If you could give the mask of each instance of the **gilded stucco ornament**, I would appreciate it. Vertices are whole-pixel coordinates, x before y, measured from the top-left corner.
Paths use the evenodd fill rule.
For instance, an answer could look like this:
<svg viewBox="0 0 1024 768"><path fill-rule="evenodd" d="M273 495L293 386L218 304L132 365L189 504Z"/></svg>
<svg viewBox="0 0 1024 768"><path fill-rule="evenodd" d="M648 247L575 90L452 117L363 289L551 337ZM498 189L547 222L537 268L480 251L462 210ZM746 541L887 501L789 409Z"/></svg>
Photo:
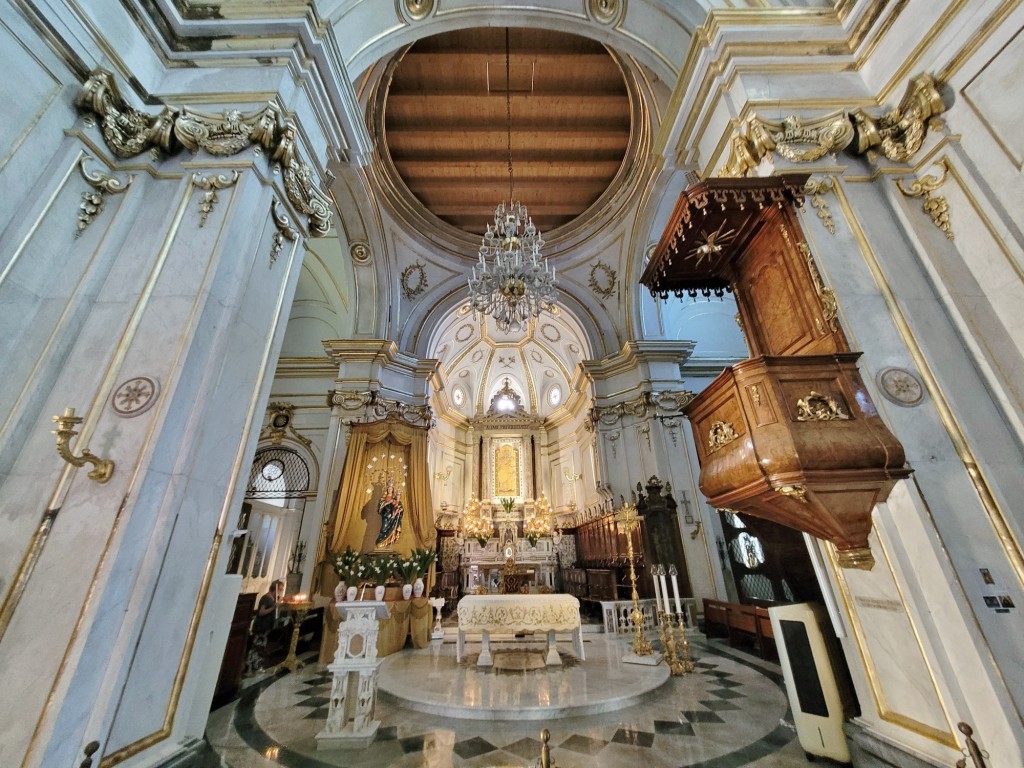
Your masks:
<svg viewBox="0 0 1024 768"><path fill-rule="evenodd" d="M591 19L605 25L611 25L619 21L624 14L626 5L626 0L586 0L586 9Z"/></svg>
<svg viewBox="0 0 1024 768"><path fill-rule="evenodd" d="M293 424L294 404L282 402L271 402L268 406L268 422L262 429L259 436L259 440L267 440L276 445L281 443L286 437L290 436L308 448L312 446L311 440L297 432Z"/></svg>
<svg viewBox="0 0 1024 768"><path fill-rule="evenodd" d="M674 415L679 415L683 408L691 402L696 395L690 390L664 390L660 391L643 392L636 398L611 405L591 407L584 422L584 428L588 431L593 431L598 424L613 426L626 417L643 419L651 415L660 419Z"/></svg>
<svg viewBox="0 0 1024 768"><path fill-rule="evenodd" d="M411 21L420 21L426 18L433 12L435 5L434 0L399 0L403 15Z"/></svg>
<svg viewBox="0 0 1024 768"><path fill-rule="evenodd" d="M854 151L861 155L875 148L893 162L907 162L920 148L926 134L929 120L946 110L937 82L928 73L922 73L911 79L904 97L896 108L878 118L873 118L862 110L857 110L850 114L855 130Z"/></svg>
<svg viewBox="0 0 1024 768"><path fill-rule="evenodd" d="M418 261L409 265L402 271L400 281L403 294L407 300L413 300L424 292L428 288L428 283L425 269L422 263Z"/></svg>
<svg viewBox="0 0 1024 768"><path fill-rule="evenodd" d="M354 263L361 265L369 264L371 257L371 252L367 243L363 242L354 242L350 248L350 255Z"/></svg>
<svg viewBox="0 0 1024 768"><path fill-rule="evenodd" d="M714 452L737 439L738 436L731 423L720 421L712 422L709 432L707 444L709 453Z"/></svg>
<svg viewBox="0 0 1024 768"><path fill-rule="evenodd" d="M381 396L378 391L360 391L334 390L329 393L328 405L348 412L363 411L362 417L357 417L356 422L368 423L388 419L400 420L413 425L431 427L435 424L432 408L428 405L414 405Z"/></svg>
<svg viewBox="0 0 1024 768"><path fill-rule="evenodd" d="M269 151L272 161L281 165L286 195L298 211L308 217L310 234L317 237L326 235L330 229L332 216L327 196L315 186L311 168L299 159L295 148L297 132L295 126L283 118L281 107L273 101L253 113L244 114L237 110L226 110L220 116L183 108L176 110L165 106L157 116L148 115L127 105L117 88L112 73L99 67L93 71L76 100L76 105L97 115L106 143L116 155L123 158L133 157L155 148L171 154L183 147L194 153L202 151L215 156L230 156L251 148Z"/></svg>
<svg viewBox="0 0 1024 768"><path fill-rule="evenodd" d="M810 179L805 183L804 191L810 198L810 204L822 224L833 236L836 232L836 226L829 206L823 195L834 191L834 180L828 176L818 179Z"/></svg>
<svg viewBox="0 0 1024 768"><path fill-rule="evenodd" d="M82 193L79 208L75 238L80 237L83 232L102 211L105 203L105 196L109 194L122 194L132 185L135 176L129 175L126 181L122 181L109 174L99 171L88 173L85 168L85 160L93 160L90 156L84 155L79 158L77 166L82 177L93 190Z"/></svg>
<svg viewBox="0 0 1024 768"><path fill-rule="evenodd" d="M76 106L94 113L98 116L104 138L113 153L122 158L133 157L153 147L169 153L177 150L173 133L174 112L166 106L157 116L149 115L129 106L121 95L111 72L103 69L95 69L75 101Z"/></svg>
<svg viewBox="0 0 1024 768"><path fill-rule="evenodd" d="M273 234L270 256L270 267L272 267L283 249L283 245L285 240L294 242L298 236L298 232L290 225L290 220L286 214L280 208L280 203L276 200L272 200L270 210L273 221L277 231Z"/></svg>
<svg viewBox="0 0 1024 768"><path fill-rule="evenodd" d="M853 125L844 113L835 113L804 124L799 117L791 115L778 122L765 120L753 115L748 120L748 137L752 144L755 156L763 157L774 151L792 162L802 163L815 161L828 154L834 154L846 148L854 138Z"/></svg>
<svg viewBox="0 0 1024 768"><path fill-rule="evenodd" d="M208 176L202 176L197 173L193 175L192 179L194 186L205 191L199 202L200 219L199 228L203 227L219 199L216 192L236 185L240 178L240 174L236 169L231 177L221 174L216 174Z"/></svg>
<svg viewBox="0 0 1024 768"><path fill-rule="evenodd" d="M776 154L794 163L814 162L829 154L844 150L860 156L878 151L893 162L907 162L921 147L931 120L946 109L937 83L928 73L922 73L912 79L900 105L879 117L873 117L863 110L835 113L805 123L798 116L788 116L780 122L770 122L753 115L737 128L731 139L728 158L719 170L719 176L732 177L748 176L766 158Z"/></svg>
<svg viewBox="0 0 1024 768"><path fill-rule="evenodd" d="M951 227L948 202L944 196L938 195L933 196L932 193L943 185L947 179L948 167L944 159L937 164L940 171L936 174L929 174L913 181L908 185L904 185L902 180L896 179L897 188L906 197L923 198L922 210L930 216L935 226L941 230L949 240L953 240L955 236Z"/></svg>
<svg viewBox="0 0 1024 768"><path fill-rule="evenodd" d="M594 293L604 298L610 298L614 293L617 276L617 272L607 264L600 261L592 265L589 276L589 286Z"/></svg>
<svg viewBox="0 0 1024 768"><path fill-rule="evenodd" d="M842 408L834 398L828 395L824 395L814 390L810 390L807 396L796 401L797 421L820 421L849 420L850 416Z"/></svg>

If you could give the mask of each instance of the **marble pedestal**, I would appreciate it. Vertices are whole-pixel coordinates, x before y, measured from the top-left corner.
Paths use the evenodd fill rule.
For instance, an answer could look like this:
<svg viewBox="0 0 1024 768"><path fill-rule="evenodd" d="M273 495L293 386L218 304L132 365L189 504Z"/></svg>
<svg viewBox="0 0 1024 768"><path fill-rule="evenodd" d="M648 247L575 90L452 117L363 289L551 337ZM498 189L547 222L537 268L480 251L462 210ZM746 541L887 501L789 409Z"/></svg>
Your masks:
<svg viewBox="0 0 1024 768"><path fill-rule="evenodd" d="M327 668L334 675L326 725L316 736L318 750L344 748L355 749L367 747L375 737L381 721L374 719L377 691L377 678L380 661L377 656L378 621L389 617L389 609L383 601L340 602L335 606L341 617L338 630L338 645L333 662Z"/></svg>

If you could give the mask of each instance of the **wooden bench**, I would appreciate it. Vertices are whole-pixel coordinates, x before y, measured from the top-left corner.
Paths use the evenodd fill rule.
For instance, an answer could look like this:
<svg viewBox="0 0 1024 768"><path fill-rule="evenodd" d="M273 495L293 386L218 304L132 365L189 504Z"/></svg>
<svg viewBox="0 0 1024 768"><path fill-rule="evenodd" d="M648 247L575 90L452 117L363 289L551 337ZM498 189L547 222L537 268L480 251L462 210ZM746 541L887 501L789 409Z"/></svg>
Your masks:
<svg viewBox="0 0 1024 768"><path fill-rule="evenodd" d="M703 598L705 633L707 637L726 637L730 646L734 646L739 642L752 642L762 658L777 658L773 632L767 609L759 606L731 603Z"/></svg>

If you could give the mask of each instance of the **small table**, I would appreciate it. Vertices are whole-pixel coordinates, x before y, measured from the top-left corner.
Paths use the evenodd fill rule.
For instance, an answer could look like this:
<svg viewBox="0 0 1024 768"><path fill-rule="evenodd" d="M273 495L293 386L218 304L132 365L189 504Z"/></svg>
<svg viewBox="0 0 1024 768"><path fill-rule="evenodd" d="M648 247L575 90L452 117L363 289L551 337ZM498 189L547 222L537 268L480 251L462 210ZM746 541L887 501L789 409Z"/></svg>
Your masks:
<svg viewBox="0 0 1024 768"><path fill-rule="evenodd" d="M490 649L490 633L547 632L547 648L546 665L557 666L561 664L555 642L555 632L572 632L575 651L580 660L585 660L578 598L565 594L519 594L515 595L467 595L460 600L457 607L458 619L457 661L461 661L464 652L466 632L482 632L482 648L477 666L489 666L493 664Z"/></svg>

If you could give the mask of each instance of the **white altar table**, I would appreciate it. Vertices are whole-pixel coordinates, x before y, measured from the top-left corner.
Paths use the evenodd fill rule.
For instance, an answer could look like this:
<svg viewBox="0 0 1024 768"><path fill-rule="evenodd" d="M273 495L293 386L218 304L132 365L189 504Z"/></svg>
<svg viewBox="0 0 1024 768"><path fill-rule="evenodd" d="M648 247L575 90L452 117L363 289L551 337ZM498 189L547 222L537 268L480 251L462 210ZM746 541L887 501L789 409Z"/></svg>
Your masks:
<svg viewBox="0 0 1024 768"><path fill-rule="evenodd" d="M478 632L482 633L482 648L477 666L489 666L493 664L490 649L490 633L546 632L548 643L546 663L553 666L561 664L556 648L555 632L572 632L574 649L580 660L585 660L578 598L565 594L509 594L505 595L467 595L460 600L457 607L458 621L457 660L461 661L464 652L466 632Z"/></svg>

